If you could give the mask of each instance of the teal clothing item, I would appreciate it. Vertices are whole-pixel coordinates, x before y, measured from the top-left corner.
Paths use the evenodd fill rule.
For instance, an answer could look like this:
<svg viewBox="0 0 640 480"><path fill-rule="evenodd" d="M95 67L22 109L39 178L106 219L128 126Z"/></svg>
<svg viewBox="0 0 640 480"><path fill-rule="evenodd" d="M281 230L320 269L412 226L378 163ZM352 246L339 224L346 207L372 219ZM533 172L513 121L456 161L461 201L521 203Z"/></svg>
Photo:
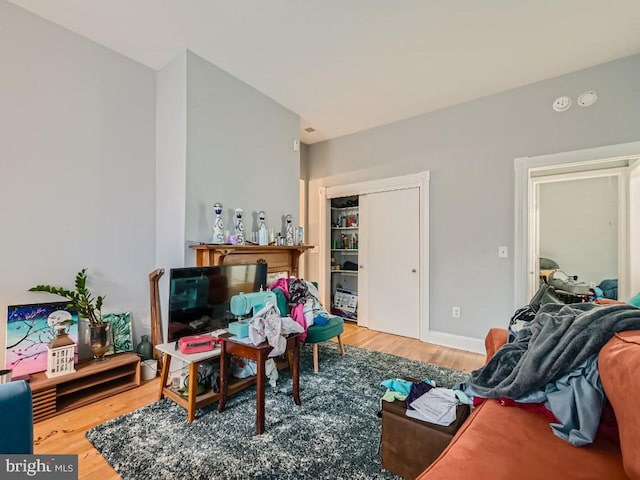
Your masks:
<svg viewBox="0 0 640 480"><path fill-rule="evenodd" d="M468 396L461 390L457 389L454 389L453 391L457 398L460 403L468 405L472 405L473 403L472 399Z"/></svg>
<svg viewBox="0 0 640 480"><path fill-rule="evenodd" d="M392 391L402 393L408 396L411 390L412 382L402 379L389 379L381 382L381 386L383 386ZM431 385L436 388L436 383L428 378L426 378L422 381Z"/></svg>
<svg viewBox="0 0 640 480"><path fill-rule="evenodd" d="M640 292L634 296L627 301L627 303L635 306L640 308Z"/></svg>
<svg viewBox="0 0 640 480"><path fill-rule="evenodd" d="M412 383L406 380L400 379L391 379L387 380L381 381L381 385L394 392L398 392L403 394L407 396L410 392Z"/></svg>

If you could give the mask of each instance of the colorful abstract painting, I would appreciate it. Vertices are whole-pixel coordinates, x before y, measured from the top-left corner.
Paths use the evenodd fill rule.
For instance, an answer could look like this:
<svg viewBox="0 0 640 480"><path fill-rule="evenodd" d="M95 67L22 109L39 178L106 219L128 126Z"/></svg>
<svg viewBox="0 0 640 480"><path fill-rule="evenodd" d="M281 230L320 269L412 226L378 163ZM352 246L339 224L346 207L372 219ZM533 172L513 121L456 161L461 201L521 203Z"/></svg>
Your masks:
<svg viewBox="0 0 640 480"><path fill-rule="evenodd" d="M111 323L111 331L112 335L111 344L107 353L107 355L124 352L129 352L133 351L133 337L131 323L131 317L129 312L123 313L111 313L102 315L103 321Z"/></svg>
<svg viewBox="0 0 640 480"><path fill-rule="evenodd" d="M76 354L73 362L77 362L78 324L78 318L76 312L66 310L66 302L47 303L9 306L7 312L7 337L5 361L5 368L13 370L12 375L14 379L34 373L45 371L47 367L47 345L54 338L53 324L64 322L68 324L68 335L76 344Z"/></svg>

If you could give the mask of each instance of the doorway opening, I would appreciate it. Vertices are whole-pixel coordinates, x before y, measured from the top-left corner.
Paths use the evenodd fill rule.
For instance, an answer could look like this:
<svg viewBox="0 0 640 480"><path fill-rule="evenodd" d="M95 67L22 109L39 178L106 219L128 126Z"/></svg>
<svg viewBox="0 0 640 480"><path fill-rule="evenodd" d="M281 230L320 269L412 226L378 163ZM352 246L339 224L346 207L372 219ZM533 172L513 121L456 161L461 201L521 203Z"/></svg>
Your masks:
<svg viewBox="0 0 640 480"><path fill-rule="evenodd" d="M515 160L515 231L514 308L525 305L539 286L540 231L539 202L540 186L550 182L597 178L615 178L617 191L617 210L616 219L617 225L616 256L619 299L626 299L634 288L640 288L636 283L637 272L630 263L630 258L637 254L635 244L638 244L638 232L631 221L639 212L637 203L630 200L637 194L633 191L632 174L638 167L640 156L640 142L631 143L535 157L520 158ZM593 235L598 235L598 231L594 230Z"/></svg>
<svg viewBox="0 0 640 480"><path fill-rule="evenodd" d="M530 179L533 198L530 207L530 239L529 260L530 270L534 272L529 279L528 294L530 299L536 293L542 280L540 259L551 260L565 274L577 281L586 288L594 288L602 283L619 282L626 286L627 241L627 177L625 168L615 168L580 172L535 176Z"/></svg>

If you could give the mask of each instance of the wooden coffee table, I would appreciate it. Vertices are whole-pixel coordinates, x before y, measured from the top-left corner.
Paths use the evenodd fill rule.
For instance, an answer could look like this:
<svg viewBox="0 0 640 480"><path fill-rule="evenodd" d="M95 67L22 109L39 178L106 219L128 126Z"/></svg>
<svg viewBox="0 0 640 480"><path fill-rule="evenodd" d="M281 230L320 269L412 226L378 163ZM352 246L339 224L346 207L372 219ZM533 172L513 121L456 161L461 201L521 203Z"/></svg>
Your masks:
<svg viewBox="0 0 640 480"><path fill-rule="evenodd" d="M265 363L273 347L266 342L256 346L240 339L234 339L227 336L221 336L220 369L220 397L218 411L223 412L225 408L227 394L229 393L229 355L235 355L253 360L257 362L256 391L256 434L263 434L265 427L265 400L266 370ZM299 394L299 378L300 334L292 334L287 337L287 343L285 354L290 361L293 381L293 398L296 405L301 405Z"/></svg>

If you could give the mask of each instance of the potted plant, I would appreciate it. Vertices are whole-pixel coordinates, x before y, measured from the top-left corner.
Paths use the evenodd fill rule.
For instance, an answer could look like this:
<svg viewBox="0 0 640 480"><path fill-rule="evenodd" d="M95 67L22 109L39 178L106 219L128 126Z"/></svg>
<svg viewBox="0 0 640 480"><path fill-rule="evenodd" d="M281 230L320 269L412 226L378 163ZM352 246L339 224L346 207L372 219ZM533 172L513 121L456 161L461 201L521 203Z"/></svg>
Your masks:
<svg viewBox="0 0 640 480"><path fill-rule="evenodd" d="M41 291L59 295L66 298L69 302L67 308L76 312L80 319L84 320L88 325L89 336L88 342L95 359L102 360L109 346L109 323L102 320L101 309L106 296L94 296L87 286L87 269L83 268L75 277L75 289L71 290L63 287L58 287L47 285L38 285L29 289L31 291Z"/></svg>
<svg viewBox="0 0 640 480"><path fill-rule="evenodd" d="M59 295L69 300L68 308L78 313L79 317L85 319L92 325L97 325L104 324L101 315L101 310L105 296L94 296L87 287L87 269L85 268L76 274L75 281L75 290L70 290L63 287L56 287L48 285L38 285L29 289L31 291L40 291L47 292Z"/></svg>

